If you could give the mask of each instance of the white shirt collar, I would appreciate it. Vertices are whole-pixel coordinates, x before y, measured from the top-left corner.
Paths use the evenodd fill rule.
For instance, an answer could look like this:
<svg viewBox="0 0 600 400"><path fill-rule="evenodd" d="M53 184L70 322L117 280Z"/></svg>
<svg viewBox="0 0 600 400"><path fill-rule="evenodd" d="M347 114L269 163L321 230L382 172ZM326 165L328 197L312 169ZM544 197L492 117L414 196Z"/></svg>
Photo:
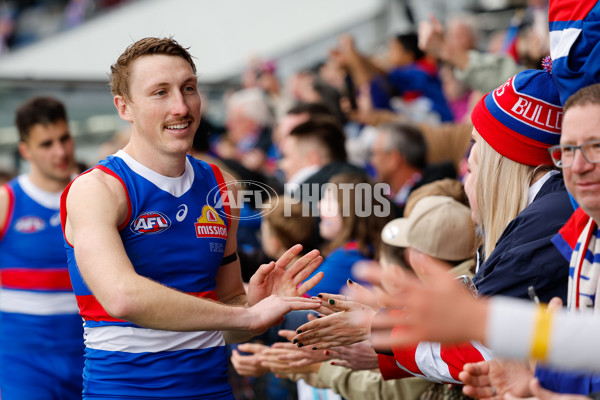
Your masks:
<svg viewBox="0 0 600 400"><path fill-rule="evenodd" d="M49 192L42 189L36 186L31 180L29 174L19 175L18 180L19 184L23 190L28 196L41 205L49 209L58 210L60 207L60 200L62 192Z"/></svg>
<svg viewBox="0 0 600 400"><path fill-rule="evenodd" d="M291 177L287 180L286 185L286 193L290 190L295 190L298 186L304 182L311 176L318 172L321 167L317 165L312 165L310 166L304 167L299 170ZM287 190L288 187L292 189Z"/></svg>
<svg viewBox="0 0 600 400"><path fill-rule="evenodd" d="M123 150L119 150L115 155L123 160L134 172L148 180L160 189L169 193L176 197L179 197L186 193L191 187L194 179L194 171L189 159L186 158L185 172L179 177L168 177L160 174L141 164Z"/></svg>
<svg viewBox="0 0 600 400"><path fill-rule="evenodd" d="M544 184L553 176L559 173L560 172L556 170L552 170L548 172L541 178L532 185L530 186L528 194L528 206L532 203Z"/></svg>

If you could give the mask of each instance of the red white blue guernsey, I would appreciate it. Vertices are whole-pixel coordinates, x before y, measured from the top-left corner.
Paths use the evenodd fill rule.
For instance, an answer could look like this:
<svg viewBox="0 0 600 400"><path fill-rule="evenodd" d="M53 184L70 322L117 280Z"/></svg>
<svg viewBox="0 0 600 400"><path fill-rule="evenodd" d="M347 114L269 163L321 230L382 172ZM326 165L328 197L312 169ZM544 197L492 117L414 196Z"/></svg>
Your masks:
<svg viewBox="0 0 600 400"><path fill-rule="evenodd" d="M220 189L226 189L220 171L207 163L188 157L184 174L176 179L162 176L140 164L125 152L121 151L100 162L95 168L113 176L121 182L129 199L129 218L118 228L126 251L138 274L191 295L216 300L216 276L222 260L228 232L228 222L222 206ZM66 242L69 269L81 316L84 320L85 339L84 398L234 399L228 381L228 364L224 339L221 331L177 332L149 329L110 316L99 303L83 281L75 260L73 247ZM63 204L63 222L66 217ZM62 201L66 200L67 188Z"/></svg>
<svg viewBox="0 0 600 400"><path fill-rule="evenodd" d="M552 75L559 91L562 104L576 91L586 86L600 82L600 0L550 0L549 6L550 53L552 60Z"/></svg>
<svg viewBox="0 0 600 400"><path fill-rule="evenodd" d="M0 348L6 351L15 351L19 349L32 349L56 352L83 351L82 334L82 323L70 283L61 231L59 210L60 194L48 193L38 188L32 183L27 175L22 175L10 181L5 187L9 194L9 204L6 222L0 229Z"/></svg>

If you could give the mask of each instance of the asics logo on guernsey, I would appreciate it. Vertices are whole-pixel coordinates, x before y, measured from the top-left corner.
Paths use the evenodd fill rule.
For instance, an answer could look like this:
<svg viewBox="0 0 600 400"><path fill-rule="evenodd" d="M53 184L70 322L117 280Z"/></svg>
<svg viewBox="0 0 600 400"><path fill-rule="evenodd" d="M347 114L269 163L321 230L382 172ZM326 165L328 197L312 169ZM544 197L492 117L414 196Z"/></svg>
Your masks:
<svg viewBox="0 0 600 400"><path fill-rule="evenodd" d="M139 214L130 225L131 231L137 234L155 234L160 233L166 230L171 226L171 222L165 214L157 211L147 211Z"/></svg>
<svg viewBox="0 0 600 400"><path fill-rule="evenodd" d="M179 207L179 209L176 215L176 220L179 222L181 222L186 218L188 210L188 206L185 204L181 204Z"/></svg>

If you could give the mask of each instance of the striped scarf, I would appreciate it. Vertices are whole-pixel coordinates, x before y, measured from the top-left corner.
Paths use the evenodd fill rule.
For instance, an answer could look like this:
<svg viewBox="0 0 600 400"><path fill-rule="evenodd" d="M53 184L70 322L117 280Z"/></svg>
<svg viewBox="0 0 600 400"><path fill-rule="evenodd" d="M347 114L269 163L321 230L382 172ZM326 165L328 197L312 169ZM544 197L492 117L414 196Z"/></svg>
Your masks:
<svg viewBox="0 0 600 400"><path fill-rule="evenodd" d="M593 309L595 313L600 312L600 302L595 302L596 295L600 290L599 284L600 268L600 232L592 218L589 218L583 230L579 236L570 261L570 267L567 305L569 310L580 309Z"/></svg>
<svg viewBox="0 0 600 400"><path fill-rule="evenodd" d="M563 256L568 260L570 265L569 274L567 306L569 310L579 310L592 309L596 312L600 312L600 302L596 303L596 293L600 292L600 232L596 223L579 207L552 240L554 244Z"/></svg>

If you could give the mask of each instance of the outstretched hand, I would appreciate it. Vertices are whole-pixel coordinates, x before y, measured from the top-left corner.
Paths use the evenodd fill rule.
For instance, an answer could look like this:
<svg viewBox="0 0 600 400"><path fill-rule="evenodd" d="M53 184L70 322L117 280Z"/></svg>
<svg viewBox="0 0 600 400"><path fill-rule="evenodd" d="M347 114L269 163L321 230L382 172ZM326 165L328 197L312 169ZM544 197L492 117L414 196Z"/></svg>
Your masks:
<svg viewBox="0 0 600 400"><path fill-rule="evenodd" d="M270 348L261 354L261 365L268 368L277 375L295 373L304 373L317 372L321 361L327 359L322 354L308 349L299 349L291 343L276 343Z"/></svg>
<svg viewBox="0 0 600 400"><path fill-rule="evenodd" d="M468 396L483 400L499 400L503 399L504 395L510 393L515 396L520 397L525 397L530 395L529 386L529 382L533 375L529 365L523 362L495 359L474 363L465 364L462 371L459 374L459 379L464 382L463 393Z"/></svg>
<svg viewBox="0 0 600 400"><path fill-rule="evenodd" d="M260 354L269 348L268 346L257 343L246 343L238 345L238 349L232 351L231 361L237 373L242 376L259 377L269 372L269 369L261 365L261 361ZM239 351L250 353L252 354L242 355Z"/></svg>
<svg viewBox="0 0 600 400"><path fill-rule="evenodd" d="M418 31L418 45L420 50L437 58L442 58L445 49L446 43L444 35L444 28L437 18L432 14L429 21L423 21L419 24Z"/></svg>
<svg viewBox="0 0 600 400"><path fill-rule="evenodd" d="M291 342L295 332L290 330L281 330L277 333L290 341L288 342L277 342L272 345L272 349L280 349L287 350L287 354L283 352L279 353L279 360L289 363L289 368L301 368L311 364L328 360L331 358L323 351L314 350L309 347L302 347L300 348Z"/></svg>
<svg viewBox="0 0 600 400"><path fill-rule="evenodd" d="M246 317L248 330L257 334L262 332L275 325L283 322L284 315L293 310L315 310L321 307L321 302L317 299L311 299L299 297L280 297L275 295L271 295L249 308Z"/></svg>
<svg viewBox="0 0 600 400"><path fill-rule="evenodd" d="M288 269L288 266L303 248L299 243L288 250L275 262L261 265L254 275L250 279L247 292L247 298L248 304L252 306L261 300L273 294L290 297L301 296L314 287L323 277L322 271L305 282L302 282L324 261L318 250L314 250L308 253L299 259L292 265Z"/></svg>
<svg viewBox="0 0 600 400"><path fill-rule="evenodd" d="M339 65L343 67L351 66L357 63L360 59L360 55L355 47L354 40L351 35L347 34L341 34L338 39L338 45L335 49L330 50L329 57Z"/></svg>
<svg viewBox="0 0 600 400"><path fill-rule="evenodd" d="M336 347L326 351L326 355L335 360L332 364L349 368L355 370L379 369L379 365L378 356L369 341L364 341L346 346Z"/></svg>
<svg viewBox="0 0 600 400"><path fill-rule="evenodd" d="M355 275L361 279L371 282L375 287L379 303L385 306L399 311L380 315L373 321L371 341L376 348L386 348L392 345L402 346L414 344L420 341L459 342L471 340L483 341L485 337L485 325L487 318L487 302L473 298L472 294L449 276L446 266L437 265L430 257L420 253L411 257L411 264L415 270L427 278L427 286L415 277L397 268L383 269L372 266L356 270ZM390 331L393 326L403 327L396 330L393 340L390 339Z"/></svg>
<svg viewBox="0 0 600 400"><path fill-rule="evenodd" d="M307 346L318 349L328 349L334 347L348 345L362 341L367 340L370 334L371 321L376 311L369 307L360 303L343 299L346 297L340 295L320 294L324 306L330 308L335 313L308 322L299 327L297 331L298 335L293 338L300 346Z"/></svg>

